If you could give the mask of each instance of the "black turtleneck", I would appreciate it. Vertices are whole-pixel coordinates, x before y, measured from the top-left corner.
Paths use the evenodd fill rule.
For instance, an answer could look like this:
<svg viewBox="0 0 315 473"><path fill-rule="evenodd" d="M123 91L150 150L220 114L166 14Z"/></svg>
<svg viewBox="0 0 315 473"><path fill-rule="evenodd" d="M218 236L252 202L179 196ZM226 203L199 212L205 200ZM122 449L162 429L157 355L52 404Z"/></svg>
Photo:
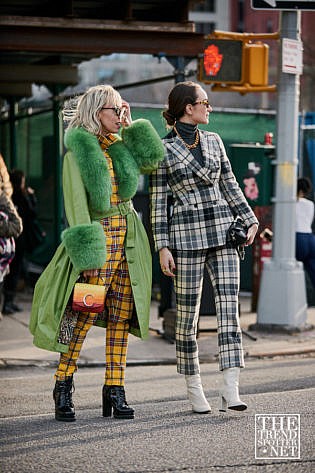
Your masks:
<svg viewBox="0 0 315 473"><path fill-rule="evenodd" d="M194 125L177 121L175 125L178 132L184 141L188 144L193 144L196 138L196 135L198 127L197 125ZM189 150L193 155L194 157L199 163L202 167L204 164L204 159L202 153L200 142L200 139L198 145L194 148ZM173 130L172 134L176 134L175 130Z"/></svg>

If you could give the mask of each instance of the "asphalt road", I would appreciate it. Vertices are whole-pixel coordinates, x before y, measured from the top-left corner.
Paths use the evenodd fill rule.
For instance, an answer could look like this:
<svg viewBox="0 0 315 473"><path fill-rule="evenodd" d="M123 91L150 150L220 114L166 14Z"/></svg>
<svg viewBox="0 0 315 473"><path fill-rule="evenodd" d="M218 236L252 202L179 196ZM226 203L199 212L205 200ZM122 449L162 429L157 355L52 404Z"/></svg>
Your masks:
<svg viewBox="0 0 315 473"><path fill-rule="evenodd" d="M76 408L77 421L69 424L54 421L52 391L54 382L51 368L30 368L0 369L0 473L17 473L40 472L58 473L69 472L84 473L201 472L223 472L310 473L315 471L314 424L315 398L315 381L314 358L295 357L269 360L248 361L246 369L241 374L241 398L250 405L247 411L222 413L218 412L218 392L221 376L214 363L201 365L202 375L205 392L212 406L212 414L204 415L193 414L185 394L184 377L176 374L175 365L161 366L131 366L127 368L126 392L129 405L135 407L135 420L119 420L101 417L101 391L103 379L103 370L99 368L81 368L76 375L74 400ZM261 433L261 424L255 426L255 413L279 420L282 414L285 421L292 415L300 414L300 434L296 438L300 446L300 459L292 457L291 450L277 447L272 452L272 459L266 459L264 451L257 447L258 453L255 458L255 443ZM276 422L277 439L287 439L280 433Z"/></svg>

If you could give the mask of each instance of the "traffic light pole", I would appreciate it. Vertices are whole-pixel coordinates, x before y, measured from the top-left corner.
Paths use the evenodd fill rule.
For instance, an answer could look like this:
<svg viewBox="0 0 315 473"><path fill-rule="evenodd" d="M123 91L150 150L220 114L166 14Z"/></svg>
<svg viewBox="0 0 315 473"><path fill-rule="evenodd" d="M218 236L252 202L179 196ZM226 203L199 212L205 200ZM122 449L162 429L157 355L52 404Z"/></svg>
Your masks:
<svg viewBox="0 0 315 473"><path fill-rule="evenodd" d="M277 327L288 331L302 329L306 322L307 312L305 281L302 263L295 260L295 217L298 145L297 147L298 133L299 79L299 74L290 74L282 72L282 60L280 51L279 70L277 133L276 183L274 203L273 224L273 255L270 261L264 263L259 295L257 313L257 327L263 329L273 329ZM283 11L280 17L281 47L284 38L300 40L300 11Z"/></svg>

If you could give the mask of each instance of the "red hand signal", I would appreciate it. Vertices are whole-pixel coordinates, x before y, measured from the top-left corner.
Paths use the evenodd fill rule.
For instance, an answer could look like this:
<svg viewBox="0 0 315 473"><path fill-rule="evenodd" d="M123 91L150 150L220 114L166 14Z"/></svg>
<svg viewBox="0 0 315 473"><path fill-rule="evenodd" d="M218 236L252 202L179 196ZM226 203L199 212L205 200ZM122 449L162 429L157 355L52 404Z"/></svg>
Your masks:
<svg viewBox="0 0 315 473"><path fill-rule="evenodd" d="M216 76L219 71L220 70L223 58L223 55L219 53L219 49L216 45L212 44L211 44L205 49L204 54L204 68L207 75L212 76Z"/></svg>

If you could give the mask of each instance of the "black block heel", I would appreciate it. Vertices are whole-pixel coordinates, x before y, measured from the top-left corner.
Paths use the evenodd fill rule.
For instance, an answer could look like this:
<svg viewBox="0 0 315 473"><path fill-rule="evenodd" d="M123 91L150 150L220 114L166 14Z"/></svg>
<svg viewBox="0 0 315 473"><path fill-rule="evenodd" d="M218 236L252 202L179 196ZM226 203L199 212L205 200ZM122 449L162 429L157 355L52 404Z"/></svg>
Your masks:
<svg viewBox="0 0 315 473"><path fill-rule="evenodd" d="M112 413L112 406L110 398L107 391L106 386L103 386L103 396L102 394L103 401L102 405L103 417L111 417Z"/></svg>
<svg viewBox="0 0 315 473"><path fill-rule="evenodd" d="M111 417L113 409L113 415L115 418L126 419L134 419L134 410L127 404L125 395L125 391L123 386L110 386L104 385L102 393L103 403L103 417Z"/></svg>

